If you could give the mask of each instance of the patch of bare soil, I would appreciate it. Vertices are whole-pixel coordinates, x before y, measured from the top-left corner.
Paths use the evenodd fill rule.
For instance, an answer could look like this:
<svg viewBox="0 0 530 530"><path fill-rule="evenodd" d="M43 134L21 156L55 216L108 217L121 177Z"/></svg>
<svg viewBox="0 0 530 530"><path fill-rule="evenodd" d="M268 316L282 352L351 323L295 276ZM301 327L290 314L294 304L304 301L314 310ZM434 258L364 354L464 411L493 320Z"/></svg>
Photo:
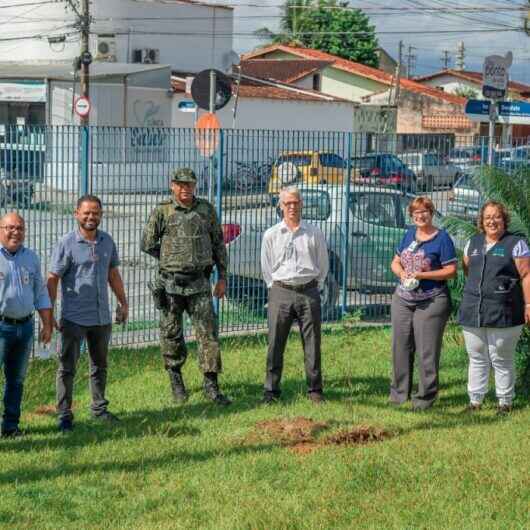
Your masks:
<svg viewBox="0 0 530 530"><path fill-rule="evenodd" d="M257 423L255 432L251 438L253 439L266 437L281 444L297 455L307 455L322 447L329 446L354 446L383 441L392 437L393 434L383 429L367 425L359 425L347 430L343 430L322 439L315 438L319 432L330 427L327 422L316 422L303 416L288 420L269 420Z"/></svg>
<svg viewBox="0 0 530 530"><path fill-rule="evenodd" d="M292 445L313 442L316 434L329 427L326 422L316 422L310 419L302 417L298 417L293 419L271 420L260 422L256 424L256 431L285 445Z"/></svg>
<svg viewBox="0 0 530 530"><path fill-rule="evenodd" d="M345 446L360 445L375 442L380 442L390 438L393 436L390 432L381 429L366 425L360 425L349 430L341 431L324 439L324 445L336 445Z"/></svg>
<svg viewBox="0 0 530 530"><path fill-rule="evenodd" d="M41 405L37 407L34 411L34 414L43 416L54 415L55 415L56 411L56 407L53 405L48 405Z"/></svg>

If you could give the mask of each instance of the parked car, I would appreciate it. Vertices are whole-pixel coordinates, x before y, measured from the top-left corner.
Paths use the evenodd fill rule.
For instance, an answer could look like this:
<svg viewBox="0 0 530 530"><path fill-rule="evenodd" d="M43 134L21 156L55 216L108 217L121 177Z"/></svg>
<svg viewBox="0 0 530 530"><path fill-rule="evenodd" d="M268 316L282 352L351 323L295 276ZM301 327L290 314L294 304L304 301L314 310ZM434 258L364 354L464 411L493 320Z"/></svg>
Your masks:
<svg viewBox="0 0 530 530"><path fill-rule="evenodd" d="M477 165L487 162L487 148L485 149L479 146L473 146L469 147L465 147L455 148L450 151L448 157L450 162L457 166L461 172L465 172Z"/></svg>
<svg viewBox="0 0 530 530"><path fill-rule="evenodd" d="M472 173L466 173L459 178L455 183L449 197L449 201L447 207L447 215L461 218L465 220L473 221L477 219L479 210L482 204L483 200L474 182Z"/></svg>
<svg viewBox="0 0 530 530"><path fill-rule="evenodd" d="M324 314L335 314L345 262L347 266L347 288L360 290L364 292L390 292L396 284L396 279L389 267L397 246L407 227L406 209L413 195L404 195L397 190L379 188L371 186L355 186L349 193L348 209L343 208L346 194L342 186L315 185L302 188L301 192L304 205L302 218L322 228L329 246L330 269L322 297ZM265 230L279 221L279 209L269 208L234 212L223 219L230 265L227 294L228 299L262 311L267 301L267 290L261 276L260 257L261 242Z"/></svg>
<svg viewBox="0 0 530 530"><path fill-rule="evenodd" d="M510 150L510 156L503 159L497 164L499 168L505 171L509 172L513 172L530 167L530 146L520 146Z"/></svg>
<svg viewBox="0 0 530 530"><path fill-rule="evenodd" d="M391 153L372 153L366 155L352 158L352 164L354 181L363 184L378 186L389 186L406 191L413 192L416 190L416 177L413 171L395 155Z"/></svg>
<svg viewBox="0 0 530 530"><path fill-rule="evenodd" d="M414 171L418 187L425 190L430 190L442 187L450 187L461 174L461 169L447 158L438 153L409 152L399 154L400 159Z"/></svg>
<svg viewBox="0 0 530 530"><path fill-rule="evenodd" d="M342 184L346 170L346 164L344 159L336 153L323 151L288 151L281 154L272 166L272 174L269 181L268 190L270 194L276 196L283 187L295 183L307 185L322 184Z"/></svg>

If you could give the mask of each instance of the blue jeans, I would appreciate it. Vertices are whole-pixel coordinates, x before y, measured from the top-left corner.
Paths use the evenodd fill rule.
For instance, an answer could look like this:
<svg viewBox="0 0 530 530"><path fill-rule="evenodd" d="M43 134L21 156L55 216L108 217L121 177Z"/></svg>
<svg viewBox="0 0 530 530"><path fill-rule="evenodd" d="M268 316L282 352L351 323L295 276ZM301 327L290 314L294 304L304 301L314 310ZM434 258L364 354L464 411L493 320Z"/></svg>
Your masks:
<svg viewBox="0 0 530 530"><path fill-rule="evenodd" d="M22 324L13 325L0 321L0 367L3 367L5 376L4 403L3 419L1 428L3 432L12 430L18 427L21 411L21 404L23 393L23 385L28 366L33 337L34 327L32 319Z"/></svg>

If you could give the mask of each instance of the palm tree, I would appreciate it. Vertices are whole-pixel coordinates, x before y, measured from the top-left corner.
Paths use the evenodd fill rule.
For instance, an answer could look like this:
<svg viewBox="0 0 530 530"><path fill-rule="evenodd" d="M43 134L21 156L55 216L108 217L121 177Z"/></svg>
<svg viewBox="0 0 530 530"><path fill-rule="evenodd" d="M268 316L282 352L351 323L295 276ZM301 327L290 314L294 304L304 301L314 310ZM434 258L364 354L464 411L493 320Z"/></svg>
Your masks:
<svg viewBox="0 0 530 530"><path fill-rule="evenodd" d="M522 235L530 242L530 167L525 167L513 172L506 172L496 167L484 166L473 174L473 180L483 200L495 200L505 204L511 216L510 231ZM516 362L519 374L518 380L525 394L530 393L530 329L526 326L518 347ZM478 229L476 225L457 218L449 217L444 220L445 227L454 236L460 238L468 238L477 233ZM461 298L464 280L461 270L457 278L452 282L451 289L457 303Z"/></svg>

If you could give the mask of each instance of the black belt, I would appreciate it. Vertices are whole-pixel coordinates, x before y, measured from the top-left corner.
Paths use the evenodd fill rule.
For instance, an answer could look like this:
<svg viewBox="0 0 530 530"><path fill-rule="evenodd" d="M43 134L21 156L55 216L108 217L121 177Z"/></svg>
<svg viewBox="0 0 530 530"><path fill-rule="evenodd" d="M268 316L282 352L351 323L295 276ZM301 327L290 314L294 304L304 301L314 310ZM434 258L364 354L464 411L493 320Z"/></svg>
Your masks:
<svg viewBox="0 0 530 530"><path fill-rule="evenodd" d="M2 315L0 315L0 321L2 321L12 325L21 324L25 323L32 319L34 314L30 314L26 316L21 318L13 318Z"/></svg>
<svg viewBox="0 0 530 530"><path fill-rule="evenodd" d="M318 287L318 282L314 279L307 283L299 285L288 284L280 281L273 281L273 285L286 289L291 290L297 292L303 292L310 289Z"/></svg>

